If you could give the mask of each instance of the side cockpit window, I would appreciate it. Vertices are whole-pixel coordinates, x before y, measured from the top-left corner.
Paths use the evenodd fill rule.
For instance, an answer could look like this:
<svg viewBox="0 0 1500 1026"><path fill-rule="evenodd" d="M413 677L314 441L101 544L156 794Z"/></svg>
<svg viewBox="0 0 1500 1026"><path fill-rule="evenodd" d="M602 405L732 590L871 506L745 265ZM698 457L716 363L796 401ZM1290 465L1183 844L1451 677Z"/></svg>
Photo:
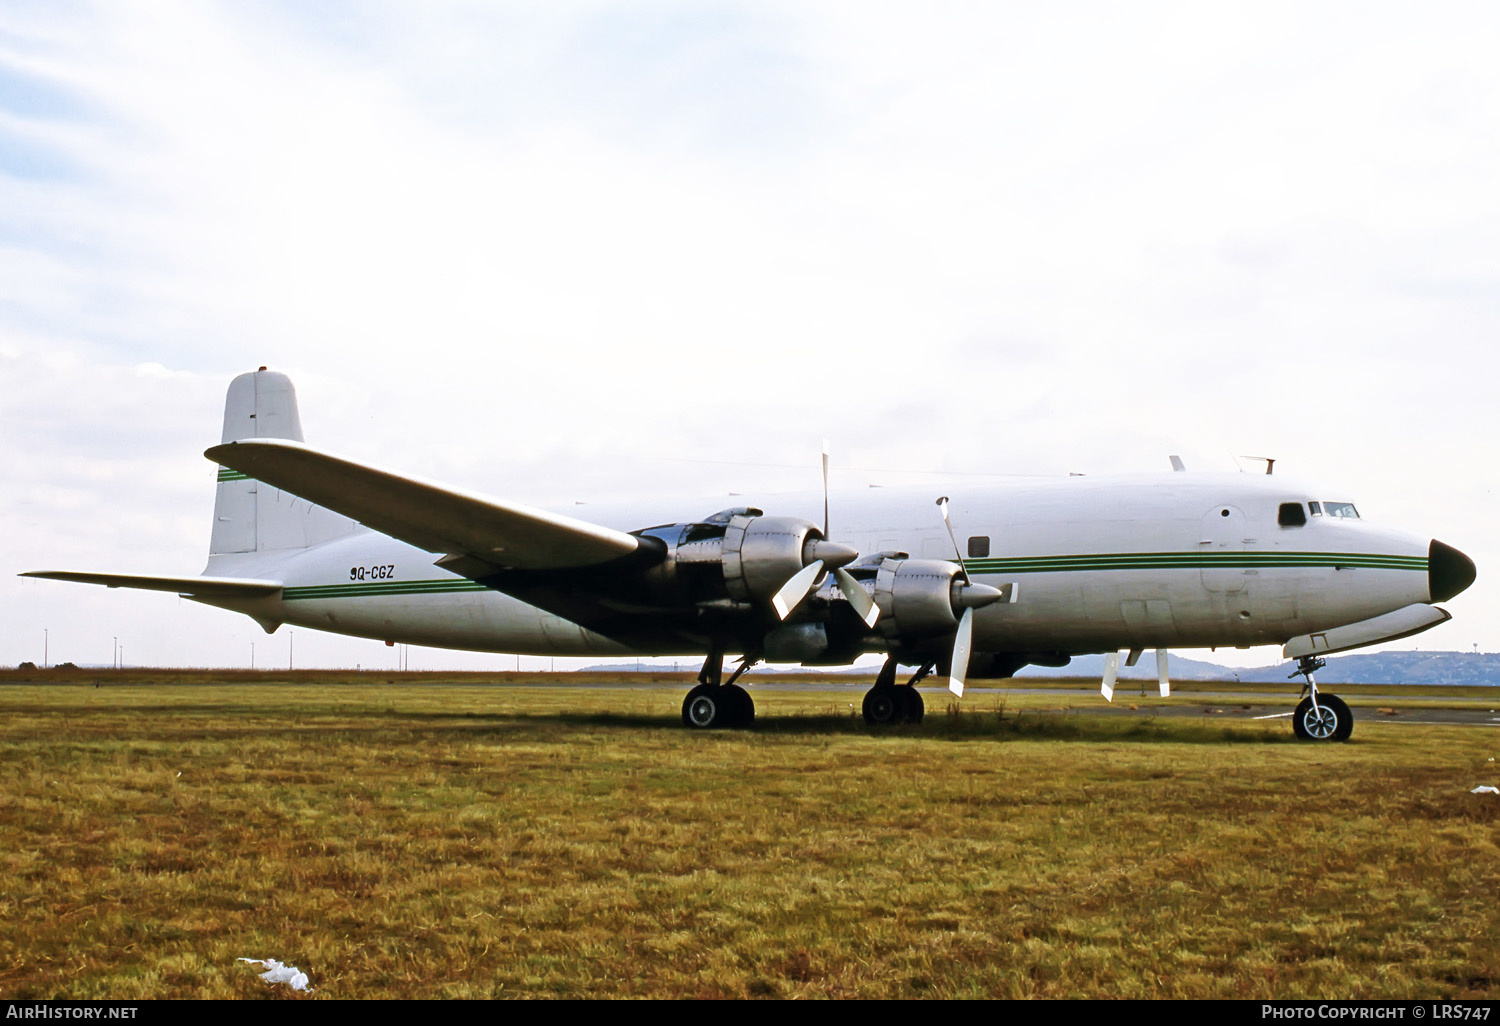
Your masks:
<svg viewBox="0 0 1500 1026"><path fill-rule="evenodd" d="M1321 516L1323 515L1321 505L1318 501L1310 501L1308 504L1311 515L1315 517Z"/></svg>
<svg viewBox="0 0 1500 1026"><path fill-rule="evenodd" d="M1280 504L1278 515L1278 524L1283 527L1297 527L1304 526L1307 522L1306 512L1300 502L1287 502Z"/></svg>

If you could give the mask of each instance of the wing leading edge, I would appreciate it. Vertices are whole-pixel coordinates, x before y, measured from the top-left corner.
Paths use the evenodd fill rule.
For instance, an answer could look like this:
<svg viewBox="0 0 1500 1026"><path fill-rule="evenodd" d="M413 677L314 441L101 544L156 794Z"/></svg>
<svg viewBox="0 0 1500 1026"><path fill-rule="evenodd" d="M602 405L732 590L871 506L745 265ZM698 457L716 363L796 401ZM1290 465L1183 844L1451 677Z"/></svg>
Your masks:
<svg viewBox="0 0 1500 1026"><path fill-rule="evenodd" d="M643 545L636 536L519 504L506 503L350 461L292 441L277 439L248 439L209 448L204 455L220 464L354 519L375 530L433 553L447 554L439 564L463 576L479 577L499 569L554 570L594 566L634 555Z"/></svg>

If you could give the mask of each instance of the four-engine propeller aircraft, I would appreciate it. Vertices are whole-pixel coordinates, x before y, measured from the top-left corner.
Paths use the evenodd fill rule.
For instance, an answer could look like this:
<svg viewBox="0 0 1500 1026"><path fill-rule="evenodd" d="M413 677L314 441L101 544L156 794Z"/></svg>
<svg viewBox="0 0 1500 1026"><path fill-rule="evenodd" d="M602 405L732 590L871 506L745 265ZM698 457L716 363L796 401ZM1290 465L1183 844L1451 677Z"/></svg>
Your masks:
<svg viewBox="0 0 1500 1026"><path fill-rule="evenodd" d="M1175 473L1133 478L1076 477L951 486L935 507L933 493L883 488L836 500L831 523L825 493L724 510L609 509L585 521L365 466L304 445L295 394L288 377L263 369L236 377L228 390L222 443L205 454L220 467L208 566L199 578L42 571L25 576L165 591L251 616L270 633L284 623L382 640L471 650L542 655L707 655L698 682L683 701L683 722L697 728L748 725L755 707L737 679L758 660L839 666L871 651L888 656L863 704L870 724L921 720L924 704L915 684L936 668L960 695L965 677L1006 678L1027 664L1064 666L1074 654L1110 652L1103 690L1109 698L1122 653L1131 666L1148 647L1155 650L1164 695L1167 648L1281 644L1307 682L1292 722L1299 737L1343 740L1353 725L1347 705L1316 687L1313 674L1327 654L1409 636L1451 619L1435 602L1451 599L1475 580L1473 561L1446 544L1368 524L1349 501L1272 476ZM742 654L727 680L723 664L727 653ZM903 685L896 680L902 665L918 668Z"/></svg>

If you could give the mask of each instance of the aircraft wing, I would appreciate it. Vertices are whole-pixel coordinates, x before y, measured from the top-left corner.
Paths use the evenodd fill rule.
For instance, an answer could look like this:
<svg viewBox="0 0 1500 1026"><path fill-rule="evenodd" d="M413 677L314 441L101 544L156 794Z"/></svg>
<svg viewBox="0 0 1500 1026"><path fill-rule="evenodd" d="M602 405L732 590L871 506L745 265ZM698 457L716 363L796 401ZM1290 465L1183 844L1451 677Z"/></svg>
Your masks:
<svg viewBox="0 0 1500 1026"><path fill-rule="evenodd" d="M256 579L199 577L169 577L59 571L34 571L20 574L22 576L102 585L113 588L128 588L170 592L195 598L212 599L249 598L272 594L281 590L283 584L279 581Z"/></svg>
<svg viewBox="0 0 1500 1026"><path fill-rule="evenodd" d="M267 438L237 441L209 448L204 455L218 463L356 520L373 529L431 552L448 554L439 565L473 578L498 569L553 570L593 566L631 555L643 546L636 536L523 505L506 503L352 462L293 441Z"/></svg>

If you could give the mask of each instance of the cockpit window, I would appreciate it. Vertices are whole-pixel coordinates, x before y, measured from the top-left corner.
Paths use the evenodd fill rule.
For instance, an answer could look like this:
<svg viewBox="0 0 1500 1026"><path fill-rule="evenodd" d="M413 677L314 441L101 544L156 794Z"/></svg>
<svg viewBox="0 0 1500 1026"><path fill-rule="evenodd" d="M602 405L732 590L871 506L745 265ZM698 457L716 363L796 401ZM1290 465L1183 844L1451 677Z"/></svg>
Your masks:
<svg viewBox="0 0 1500 1026"><path fill-rule="evenodd" d="M1359 514L1353 504L1348 502L1324 502L1323 507L1328 516L1353 519L1359 519Z"/></svg>
<svg viewBox="0 0 1500 1026"><path fill-rule="evenodd" d="M1310 501L1308 504L1311 515L1316 517L1323 515L1320 503L1316 501Z"/></svg>
<svg viewBox="0 0 1500 1026"><path fill-rule="evenodd" d="M1306 524L1307 518L1302 504L1298 502L1286 502L1279 505L1278 520L1279 525L1283 527L1299 527Z"/></svg>

